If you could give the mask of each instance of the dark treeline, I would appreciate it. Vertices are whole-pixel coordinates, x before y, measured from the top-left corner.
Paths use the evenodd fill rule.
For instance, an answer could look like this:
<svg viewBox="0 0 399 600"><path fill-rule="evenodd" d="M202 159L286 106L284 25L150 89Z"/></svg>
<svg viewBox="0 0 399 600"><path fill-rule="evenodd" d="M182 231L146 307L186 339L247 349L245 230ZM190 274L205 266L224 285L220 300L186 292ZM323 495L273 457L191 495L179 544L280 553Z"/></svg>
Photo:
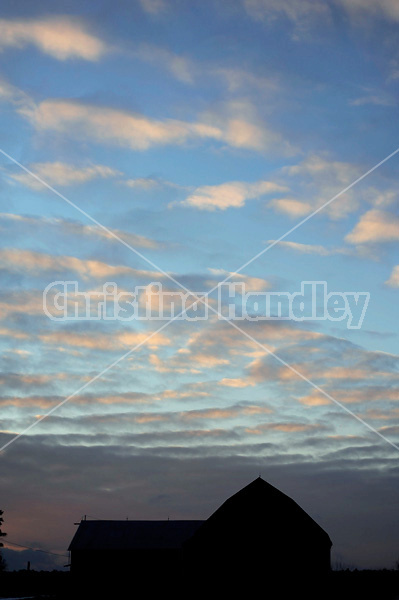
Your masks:
<svg viewBox="0 0 399 600"><path fill-rule="evenodd" d="M71 573L63 571L6 571L0 574L0 597L19 597L27 596L49 600L64 600L72 598L81 598L85 600L109 599L122 600L136 594L140 590L146 589L149 596L168 592L173 594L175 598L190 598L195 591L208 597L236 597L237 593L244 594L249 597L253 594L261 594L266 597L276 597L272 590L279 589L279 598L290 600L297 595L320 600L352 600L356 597L360 600L396 600L399 596L399 570L359 571L333 571L322 581L316 581L311 578L304 580L292 579L289 572L279 581L273 581L273 587L269 589L270 577L266 565L263 572L252 572L241 578L239 585L234 580L234 573L224 571L218 581L207 581L200 568L196 576L191 574L188 580L178 568L166 578L158 578L155 572L150 578L133 570L124 580L110 580L105 567L99 570L97 581L87 579L79 580L73 577Z"/></svg>

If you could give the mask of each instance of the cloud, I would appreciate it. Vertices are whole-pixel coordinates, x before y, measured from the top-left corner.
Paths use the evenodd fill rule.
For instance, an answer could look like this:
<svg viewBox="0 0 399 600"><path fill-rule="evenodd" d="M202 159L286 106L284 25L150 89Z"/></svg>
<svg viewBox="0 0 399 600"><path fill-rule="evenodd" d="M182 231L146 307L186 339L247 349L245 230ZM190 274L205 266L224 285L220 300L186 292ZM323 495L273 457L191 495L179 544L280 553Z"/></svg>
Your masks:
<svg viewBox="0 0 399 600"><path fill-rule="evenodd" d="M126 186L133 188L140 188L146 190L148 190L156 188L161 187L160 181L156 179L148 177L149 178L142 178L130 179L123 182Z"/></svg>
<svg viewBox="0 0 399 600"><path fill-rule="evenodd" d="M70 382L75 380L81 382L90 380L90 377L85 375L78 375L68 372L48 373L37 373L33 374L27 373L4 373L0 374L0 381L3 389L9 388L12 394L17 390L27 390L31 393L34 388L52 387L56 386L59 390L61 382ZM14 395L8 398L4 396L1 401L5 406L8 405L25 406L25 401L14 397ZM29 406L46 406L45 401L32 402ZM15 405L13 401L15 399Z"/></svg>
<svg viewBox="0 0 399 600"><path fill-rule="evenodd" d="M0 47L24 48L28 45L34 45L43 52L59 60L75 59L79 58L90 61L96 61L108 51L106 44L87 30L85 26L76 19L59 16L35 20L0 20Z"/></svg>
<svg viewBox="0 0 399 600"><path fill-rule="evenodd" d="M33 102L28 94L18 88L5 80L5 79L0 78L0 100L10 103L17 107L33 107Z"/></svg>
<svg viewBox="0 0 399 600"><path fill-rule="evenodd" d="M184 83L193 84L195 67L189 59L174 53L167 49L150 44L141 44L135 54L143 61L160 66L164 70L168 71L178 80Z"/></svg>
<svg viewBox="0 0 399 600"><path fill-rule="evenodd" d="M209 271L221 281L228 277L228 281L244 283L247 292L252 291L258 291L267 289L271 287L271 283L262 278L255 277L247 275L241 272L237 273L228 271L224 269L208 268ZM215 284L213 280L206 283L211 287L214 287Z"/></svg>
<svg viewBox="0 0 399 600"><path fill-rule="evenodd" d="M282 17L293 23L297 30L306 30L311 26L315 27L321 23L332 23L332 13L330 5L323 0L243 0L244 6L250 16L256 20L269 21ZM332 8L345 11L355 25L361 24L360 18L363 16L370 19L381 18L394 22L399 22L399 9L396 0L331 0Z"/></svg>
<svg viewBox="0 0 399 600"><path fill-rule="evenodd" d="M245 432L252 435L262 435L268 431L277 431L287 433L303 433L310 432L319 431L327 429L327 427L322 425L315 424L299 423L294 422L290 423L288 422L286 423L268 423L257 425L259 426L245 428Z"/></svg>
<svg viewBox="0 0 399 600"><path fill-rule="evenodd" d="M393 269L389 279L386 281L386 285L387 285L394 288L399 287L399 265L396 265Z"/></svg>
<svg viewBox="0 0 399 600"><path fill-rule="evenodd" d="M244 6L250 16L257 20L261 20L270 21L279 17L284 17L300 28L304 28L321 19L325 20L330 18L330 7L325 3L318 0L244 0Z"/></svg>
<svg viewBox="0 0 399 600"><path fill-rule="evenodd" d="M396 421L399 416L399 408L391 408L388 413L379 410L373 409L366 410L362 418L368 419L368 418L372 419L381 420L394 420Z"/></svg>
<svg viewBox="0 0 399 600"><path fill-rule="evenodd" d="M165 277L162 273L143 270L139 270L123 265L112 265L96 260L85 260L70 256L58 256L27 250L8 248L0 249L0 263L4 268L8 268L14 271L36 275L42 272L50 271L54 274L61 274L70 271L74 272L80 276L85 280L94 279L105 279L120 276L124 276L147 277L151 279Z"/></svg>
<svg viewBox="0 0 399 600"><path fill-rule="evenodd" d="M44 163L37 163L30 165L29 169L46 183L50 185L65 186L85 183L96 178L105 178L114 177L121 174L120 172L107 166L101 165L93 165L86 167L78 167L62 162L48 162ZM25 172L20 174L11 174L12 178L34 189L43 189L43 184L31 175Z"/></svg>
<svg viewBox="0 0 399 600"><path fill-rule="evenodd" d="M57 346L62 345L105 351L114 350L131 347L132 348L138 344L141 344L153 349L170 344L170 340L162 333L157 333L149 339L149 333L145 333L131 331L119 332L113 332L108 335L99 333L87 332L54 331L49 333L39 335L38 337L43 343Z"/></svg>
<svg viewBox="0 0 399 600"><path fill-rule="evenodd" d="M190 354L190 363L198 367L208 369L225 365L229 365L230 361L229 359L218 356L215 353L213 356L209 353L205 351L203 352L199 351L195 351Z"/></svg>
<svg viewBox="0 0 399 600"><path fill-rule="evenodd" d="M229 92L234 92L240 89L248 90L249 87L265 92L269 94L280 90L280 83L276 78L270 77L259 76L247 70L236 68L219 67L214 69L210 72L217 77L226 80Z"/></svg>
<svg viewBox="0 0 399 600"><path fill-rule="evenodd" d="M3 336L8 338L11 339L15 338L20 339L25 339L30 338L28 334L21 331L20 332L13 330L9 328L0 328L0 336Z"/></svg>
<svg viewBox="0 0 399 600"><path fill-rule="evenodd" d="M225 366L221 378L225 380L221 386L229 383L237 379L253 384L273 381L278 370L274 367L268 370L260 357L267 355L267 350L260 348L239 331L232 328L226 328L224 323L215 320L208 322L209 326L196 333L192 334L184 349L185 353L176 353L173 358L174 364L180 367L191 367L204 368ZM246 333L253 337L270 350L276 351L276 344L284 348L291 345L296 351L303 352L302 348L298 349L298 344L314 341L320 341L324 338L320 333L288 326L284 322L270 321L256 322L240 321L240 328ZM235 385L225 385L231 388Z"/></svg>
<svg viewBox="0 0 399 600"><path fill-rule="evenodd" d="M373 198L373 203L375 207L387 207L393 205L398 204L398 192L396 188L391 189L387 189L383 190L376 189L372 190Z"/></svg>
<svg viewBox="0 0 399 600"><path fill-rule="evenodd" d="M183 187L178 184L165 180L157 178L151 177L144 177L140 178L133 178L120 182L133 189L138 188L147 191L159 188L166 187L174 189L180 189Z"/></svg>
<svg viewBox="0 0 399 600"><path fill-rule="evenodd" d="M59 233L69 236L77 236L85 238L97 238L111 242L116 242L120 243L116 236L134 247L138 246L149 249L157 249L162 247L162 244L150 238L137 234L113 228L104 229L96 225L83 225L81 222L57 218L39 217L9 213L0 213L0 229L9 232L13 225L14 229L13 236L16 228L23 232L25 227L28 231L34 228L36 232L43 228L47 230L54 227ZM2 222L5 223L5 227L1 225Z"/></svg>
<svg viewBox="0 0 399 600"><path fill-rule="evenodd" d="M236 388L244 388L246 387L256 385L252 382L241 378L223 378L223 379L219 381L219 385Z"/></svg>
<svg viewBox="0 0 399 600"><path fill-rule="evenodd" d="M293 156L298 153L298 149L291 144L289 140L284 139L281 134L270 127L263 119L259 117L257 109L252 102L247 99L235 99L225 102L223 102L211 109L203 113L202 117L205 122L221 129L223 133L222 140L229 145L236 148L243 148L255 150L262 152L271 152L275 155Z"/></svg>
<svg viewBox="0 0 399 600"><path fill-rule="evenodd" d="M223 408L212 408L197 410L192 410L181 413L179 415L183 421L204 419L209 420L230 419L245 416L257 416L261 414L270 414L273 412L269 407L265 406L252 405L236 406L235 405Z"/></svg>
<svg viewBox="0 0 399 600"><path fill-rule="evenodd" d="M281 146L282 138L279 134L265 128L267 127L260 128L254 123L249 122L240 118L231 118L226 124L224 138L227 143L234 147L243 148L251 148L261 150L267 147L272 147L274 143L277 146Z"/></svg>
<svg viewBox="0 0 399 600"><path fill-rule="evenodd" d="M373 17L381 17L394 22L399 22L399 7L396 0L335 0L338 6L342 6L354 20L355 19L362 15Z"/></svg>
<svg viewBox="0 0 399 600"><path fill-rule="evenodd" d="M247 200L258 198L267 194L284 191L286 188L278 184L267 181L260 181L253 183L247 183L234 181L218 185L210 186L200 186L182 202L172 203L168 206L173 206L178 204L195 208L199 210L215 211L216 210L225 210L232 207L237 208L243 207Z"/></svg>
<svg viewBox="0 0 399 600"><path fill-rule="evenodd" d="M326 175L332 178L334 182L343 185L347 184L350 181L358 174L358 168L353 166L351 163L347 163L340 161L329 160L323 156L315 155L310 155L300 163L292 166L284 167L283 171L292 176L297 175L309 175L313 177L320 177L324 179Z"/></svg>
<svg viewBox="0 0 399 600"><path fill-rule="evenodd" d="M165 361L155 354L151 354L148 358L150 364L157 372L162 373L188 373L186 372L195 373L199 373L199 370L193 366L179 366L178 361L172 359Z"/></svg>
<svg viewBox="0 0 399 600"><path fill-rule="evenodd" d="M344 248L328 248L324 246L320 245L305 244L296 242L284 241L278 241L278 245L289 250L295 251L304 254L313 254L319 256L329 256L337 254L350 254L351 250ZM275 242L275 240L268 240L267 244L271 244Z"/></svg>
<svg viewBox="0 0 399 600"><path fill-rule="evenodd" d="M82 235L97 236L100 238L106 239L109 241L120 242L114 236L114 234L132 246L137 246L149 249L159 249L162 245L155 240L141 235L128 232L116 229L103 229L95 225L90 225L70 224L68 223L63 226L68 232L82 234Z"/></svg>
<svg viewBox="0 0 399 600"><path fill-rule="evenodd" d="M159 14L165 11L167 7L165 0L139 0L142 8L145 12L155 15Z"/></svg>
<svg viewBox="0 0 399 600"><path fill-rule="evenodd" d="M123 406L127 404L128 406L146 405L153 404L153 399L150 395L143 393L129 392L118 394L88 394L74 395L72 404L81 406L83 410L88 405L112 406L112 408L119 405ZM22 408L35 408L48 409L54 406L63 400L65 396L55 395L39 395L17 396L0 396L0 406L4 408L8 406ZM66 378L71 379L77 379L79 378L71 374L55 374L35 381L29 380L26 382L23 377L19 376L17 383L18 387L27 387L28 391L32 383L42 386L50 381L59 379L62 380ZM81 381L88 381L91 377L81 377Z"/></svg>
<svg viewBox="0 0 399 600"><path fill-rule="evenodd" d="M156 451L154 447L157 438L149 438L145 450L135 450L136 438L130 435L121 436L118 440L104 434L85 436L38 436L23 438L4 456L2 466L5 480L9 482L6 515L10 540L63 553L74 533L72 524L81 513L79 507L91 506L90 513L100 518L125 519L127 515L141 519L156 519L165 514L184 519L207 518L223 501L245 485L259 473L259 464L267 462L267 474L262 472L264 478L291 497L322 525L334 541L335 552L349 553L349 560L359 567L390 567L397 555L397 529L391 525L397 522L395 504L392 500L396 492L395 459L373 445L368 452L380 460L375 464L350 437L344 440L323 438L331 448L337 448L346 442L347 456L318 458L315 448L295 455L287 450L303 437L299 434L289 437L290 444L242 444L239 448L232 437L225 437L230 446L209 443L207 447L189 449L189 434L170 439ZM43 513L48 522L61 524L57 527L43 527ZM364 542L364 522L368 524L368 544ZM259 441L260 437L252 436L251 440Z"/></svg>
<svg viewBox="0 0 399 600"><path fill-rule="evenodd" d="M220 142L232 147L263 151L271 151L291 154L295 151L278 133L270 130L262 123L257 122L247 110L247 103L229 105L222 114L206 113L200 121L190 122L173 119L157 120L135 113L68 100L53 100L49 99L34 106L21 107L17 111L30 121L37 131L52 131L86 140L89 138L100 143L117 145L135 150L145 150L152 147L173 144L181 145L190 141L211 140Z"/></svg>
<svg viewBox="0 0 399 600"><path fill-rule="evenodd" d="M357 179L361 173L360 168L350 163L330 159L327 155L317 155L311 154L299 163L294 165L283 167L280 172L279 181L287 185L287 176L297 188L295 196L273 200L271 205L280 211L296 217L303 216L323 205L334 198L333 202L322 208L324 213L334 220L344 218L359 207L359 194L349 190L335 198L344 189Z"/></svg>
<svg viewBox="0 0 399 600"><path fill-rule="evenodd" d="M396 103L393 98L387 95L379 94L370 94L359 97L350 101L349 104L352 106L362 106L366 105L387 106L396 106Z"/></svg>
<svg viewBox="0 0 399 600"><path fill-rule="evenodd" d="M373 209L365 213L360 219L353 230L346 236L345 240L350 243L354 244L386 242L399 240L399 217L391 213L384 211Z"/></svg>
<svg viewBox="0 0 399 600"><path fill-rule="evenodd" d="M21 313L27 315L43 315L43 293L31 290L30 290L28 291L23 291L13 292L6 294L2 294L0 298L0 319L9 321L12 316L18 313ZM8 329L8 335L12 336L14 335L12 331Z"/></svg>
<svg viewBox="0 0 399 600"><path fill-rule="evenodd" d="M363 386L363 387L343 389L328 390L330 396L341 403L346 404L359 404L365 402L374 402L378 403L387 402L397 402L399 399L399 388L391 386L387 388L383 386ZM316 389L313 389L310 394L299 398L299 402L308 406L320 406L334 403Z"/></svg>
<svg viewBox="0 0 399 600"><path fill-rule="evenodd" d="M32 109L21 109L20 111L32 124L37 130L42 131L50 130L65 134L74 135L84 139L88 137L98 142L115 144L137 150L145 150L153 146L172 144L182 144L191 139L207 139L222 140L224 135L221 129L204 123L191 123L172 119L158 120L148 118L142 115L105 107L93 106L77 102L63 100L46 100Z"/></svg>
<svg viewBox="0 0 399 600"><path fill-rule="evenodd" d="M268 204L278 211L286 214L293 218L298 217L304 216L310 213L312 209L311 205L307 202L303 202L292 198L281 198L277 199L274 199Z"/></svg>
<svg viewBox="0 0 399 600"><path fill-rule="evenodd" d="M345 381L352 380L354 381L359 380L364 380L373 377L379 376L383 375L379 372L369 370L371 369L351 367L336 366L321 372L319 372L318 376L329 379L341 379ZM388 373L388 377L392 377L392 373Z"/></svg>

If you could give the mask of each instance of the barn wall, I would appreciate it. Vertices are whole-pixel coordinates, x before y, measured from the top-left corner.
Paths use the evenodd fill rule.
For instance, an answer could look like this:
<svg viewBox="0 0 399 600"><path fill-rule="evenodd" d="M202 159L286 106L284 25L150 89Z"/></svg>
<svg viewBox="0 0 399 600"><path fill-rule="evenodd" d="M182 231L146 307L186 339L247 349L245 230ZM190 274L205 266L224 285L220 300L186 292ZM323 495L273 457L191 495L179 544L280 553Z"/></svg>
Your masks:
<svg viewBox="0 0 399 600"><path fill-rule="evenodd" d="M105 579L110 576L130 576L133 572L143 574L148 572L155 573L161 576L166 575L182 561L181 550L166 550L71 550L71 574L78 576L99 577Z"/></svg>

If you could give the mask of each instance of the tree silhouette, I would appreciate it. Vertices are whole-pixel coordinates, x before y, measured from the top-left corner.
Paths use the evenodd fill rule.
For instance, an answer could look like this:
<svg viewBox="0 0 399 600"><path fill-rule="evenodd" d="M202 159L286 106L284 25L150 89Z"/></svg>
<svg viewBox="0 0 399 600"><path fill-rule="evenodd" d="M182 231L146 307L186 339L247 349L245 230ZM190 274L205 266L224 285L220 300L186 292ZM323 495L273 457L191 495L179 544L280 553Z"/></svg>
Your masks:
<svg viewBox="0 0 399 600"><path fill-rule="evenodd" d="M4 511L0 510L0 538L3 537L5 537L7 535L6 533L2 531L1 527L4 520L2 516ZM6 569L6 565L7 566L3 556L2 555L0 551L0 572L4 571ZM3 544L0 540L0 547L3 547Z"/></svg>

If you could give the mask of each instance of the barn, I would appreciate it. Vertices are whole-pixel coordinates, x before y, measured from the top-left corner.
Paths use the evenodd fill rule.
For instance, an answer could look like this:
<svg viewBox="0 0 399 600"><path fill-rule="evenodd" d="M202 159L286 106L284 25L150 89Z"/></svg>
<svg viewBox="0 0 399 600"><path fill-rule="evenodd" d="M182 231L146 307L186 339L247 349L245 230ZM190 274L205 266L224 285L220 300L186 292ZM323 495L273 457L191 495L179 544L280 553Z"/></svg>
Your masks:
<svg viewBox="0 0 399 600"><path fill-rule="evenodd" d="M180 581L194 580L205 585L211 580L225 588L227 580L232 587L248 586L248 577L267 575L268 580L282 580L289 575L292 581L306 580L319 581L330 572L330 552L332 543L327 533L292 499L259 477L226 500L207 520L125 521L82 520L69 547L71 554L71 572L77 577L91 578L130 577L133 572L146 580L154 580L154 573L158 583L168 581L172 575Z"/></svg>
<svg viewBox="0 0 399 600"><path fill-rule="evenodd" d="M332 543L327 533L291 498L259 477L228 499L205 521L201 524L184 546L185 553L189 556L189 563L195 564L201 561L205 570L210 573L226 569L236 573L262 573L266 571L274 577L284 576L288 573L296 577L309 575L313 577L326 575L330 570L330 554Z"/></svg>

